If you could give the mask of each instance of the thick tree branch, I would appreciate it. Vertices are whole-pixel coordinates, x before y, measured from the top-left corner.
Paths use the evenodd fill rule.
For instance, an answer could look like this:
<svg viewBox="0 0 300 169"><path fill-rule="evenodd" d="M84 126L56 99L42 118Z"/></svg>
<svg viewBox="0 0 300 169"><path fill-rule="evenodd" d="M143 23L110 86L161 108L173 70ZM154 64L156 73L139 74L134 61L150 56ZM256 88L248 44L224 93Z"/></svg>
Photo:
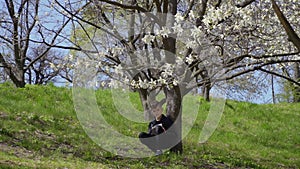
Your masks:
<svg viewBox="0 0 300 169"><path fill-rule="evenodd" d="M221 76L215 77L213 76L215 75L209 75L209 77L201 80L200 82L197 82L197 86L201 86L211 81L212 82L218 82L222 81L231 80L235 78L246 74L252 72L257 71L261 71L265 70L262 68L269 65L272 65L282 63L296 63L300 62L300 60L298 59L293 60L289 59L284 59L286 60L274 60L266 62L262 61L250 63L246 63L242 65L235 65L224 72ZM270 74L273 74L279 77L283 76L286 79L294 83L295 79L294 81L293 79L282 75L280 76L275 74L275 72L274 72ZM199 76L201 72L201 71L205 71L200 69L198 71L194 73L194 77ZM237 69L242 69L245 68L247 68L243 70L239 70ZM235 73L231 73L229 72L237 72ZM266 73L269 73L265 71L263 71ZM298 84L299 82L295 83Z"/></svg>
<svg viewBox="0 0 300 169"><path fill-rule="evenodd" d="M202 22L203 19L207 9L207 6L208 0L202 0L202 2L201 6L202 4L201 8L198 13L199 16L196 21L196 25L197 27L201 26Z"/></svg>
<svg viewBox="0 0 300 169"><path fill-rule="evenodd" d="M38 15L39 7L39 0L38 0L35 5L33 20L33 22L30 26L29 24L29 20L26 21L28 29L26 32L25 44L23 48L24 52L23 50L23 58L26 58L27 52L29 48L30 40L30 36L36 24ZM30 10L28 5L27 8L27 13ZM30 14L25 15L28 17L29 15Z"/></svg>
<svg viewBox="0 0 300 169"><path fill-rule="evenodd" d="M273 75L274 75L287 80L299 86L300 86L300 83L297 81L289 77L287 77L283 75L279 74L275 72L270 71L262 68L259 68L260 71Z"/></svg>
<svg viewBox="0 0 300 169"><path fill-rule="evenodd" d="M128 5L120 3L116 1L104 0L99 0L100 2L104 2L112 5L117 6L121 8L126 9L136 10L142 12L150 12L144 8L140 7L138 4L134 5Z"/></svg>
<svg viewBox="0 0 300 169"><path fill-rule="evenodd" d="M19 22L19 14L15 13L15 9L14 2L11 0L5 0L6 4L9 14L11 21L12 19L13 25L12 31L13 37L12 42L14 50L14 58L17 65L18 69L22 70L23 68L23 63L22 59L20 55L20 53L19 38L18 26Z"/></svg>
<svg viewBox="0 0 300 169"><path fill-rule="evenodd" d="M258 56L247 54L235 57L230 58L229 60L225 60L224 63L224 67L229 67L235 65L236 65L246 58L250 58L259 60L262 59L266 59L279 57L294 56L299 54L300 52L294 52L290 53L277 54L271 55L264 55Z"/></svg>
<svg viewBox="0 0 300 169"><path fill-rule="evenodd" d="M1 54L3 53L0 53L0 63L4 66L2 67L9 68L10 70L10 66L9 66L4 58L5 57Z"/></svg>
<svg viewBox="0 0 300 169"><path fill-rule="evenodd" d="M256 0L245 0L245 1L238 4L236 6L240 8L243 8L249 5L255 1Z"/></svg>
<svg viewBox="0 0 300 169"><path fill-rule="evenodd" d="M273 8L280 22L284 28L287 34L290 41L297 47L298 51L300 51L300 39L296 32L294 30L289 22L280 9L276 3L275 0L271 0Z"/></svg>
<svg viewBox="0 0 300 169"><path fill-rule="evenodd" d="M0 62L5 71L13 82L16 83L18 82L18 79L17 78L12 71L12 69L11 65L8 64L4 58L5 57L1 54L3 53L0 53Z"/></svg>

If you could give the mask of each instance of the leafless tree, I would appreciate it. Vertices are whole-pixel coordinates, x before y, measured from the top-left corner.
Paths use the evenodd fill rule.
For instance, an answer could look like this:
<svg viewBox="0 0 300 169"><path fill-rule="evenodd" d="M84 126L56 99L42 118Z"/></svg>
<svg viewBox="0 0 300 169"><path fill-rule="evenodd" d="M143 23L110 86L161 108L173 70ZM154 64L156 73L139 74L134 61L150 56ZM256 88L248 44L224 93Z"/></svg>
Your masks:
<svg viewBox="0 0 300 169"><path fill-rule="evenodd" d="M64 32L70 20L63 16L57 17L51 3L45 3L45 1L35 0L23 0L19 1L13 0L1 1L0 18L0 62L5 72L17 87L24 87L26 83L26 73L31 74L31 71L36 71L36 65L44 65L37 63L40 61L45 62L46 56L52 47L61 43L62 43L66 32ZM31 57L31 55L39 44L47 44L43 50ZM40 77L36 77L37 83L42 83Z"/></svg>
<svg viewBox="0 0 300 169"><path fill-rule="evenodd" d="M30 52L28 54L27 61L28 63L32 62L33 59L39 56L43 53L44 53L44 56L39 59L39 61L32 64L26 72L26 75L25 80L30 84L46 84L50 82L55 82L56 79L60 77L68 81L71 81L70 77L64 76L67 65L68 67L68 62L66 58L58 50L52 49L45 53L44 52L48 47L44 45L40 45L35 48L32 48Z"/></svg>

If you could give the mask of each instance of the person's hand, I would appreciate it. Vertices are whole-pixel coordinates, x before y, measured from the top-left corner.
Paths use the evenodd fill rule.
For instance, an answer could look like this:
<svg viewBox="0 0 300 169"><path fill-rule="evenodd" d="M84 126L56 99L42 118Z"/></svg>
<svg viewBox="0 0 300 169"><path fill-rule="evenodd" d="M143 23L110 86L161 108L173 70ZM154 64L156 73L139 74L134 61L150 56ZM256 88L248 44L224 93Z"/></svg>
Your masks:
<svg viewBox="0 0 300 169"><path fill-rule="evenodd" d="M159 132L159 128L160 128L164 129L162 130L165 131L165 129L162 124L161 122L160 124L158 124L152 127L150 133L152 135L159 135L160 133Z"/></svg>

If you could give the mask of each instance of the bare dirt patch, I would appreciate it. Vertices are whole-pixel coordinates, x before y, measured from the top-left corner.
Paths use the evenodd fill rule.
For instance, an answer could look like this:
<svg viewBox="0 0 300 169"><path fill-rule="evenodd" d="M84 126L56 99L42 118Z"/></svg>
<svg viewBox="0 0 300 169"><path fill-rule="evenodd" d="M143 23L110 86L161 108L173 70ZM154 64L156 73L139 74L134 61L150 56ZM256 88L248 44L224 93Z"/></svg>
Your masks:
<svg viewBox="0 0 300 169"><path fill-rule="evenodd" d="M13 146L6 143L0 143L0 151L8 153L17 156L15 157L20 157L29 158L34 156L34 152L28 150L23 147L17 146Z"/></svg>

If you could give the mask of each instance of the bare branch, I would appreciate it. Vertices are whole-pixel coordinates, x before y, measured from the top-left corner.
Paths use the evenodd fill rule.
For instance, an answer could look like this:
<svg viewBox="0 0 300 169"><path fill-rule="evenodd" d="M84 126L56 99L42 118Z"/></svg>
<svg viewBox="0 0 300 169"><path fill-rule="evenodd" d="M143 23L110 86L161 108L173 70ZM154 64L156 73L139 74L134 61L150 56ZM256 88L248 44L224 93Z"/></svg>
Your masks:
<svg viewBox="0 0 300 169"><path fill-rule="evenodd" d="M79 20L80 21L81 21L98 29L99 29L104 32L115 38L119 40L123 45L128 46L128 45L125 39L123 39L123 38L116 35L112 32L111 32L96 24L92 22L86 20L82 18L75 14L79 12L87 6L90 4L86 4L82 7L75 13L73 13L67 9L56 0L55 0L58 5L65 11L70 15L72 16L68 19L72 19L74 18L70 18L73 17Z"/></svg>
<svg viewBox="0 0 300 169"><path fill-rule="evenodd" d="M300 52L295 52L291 53L276 54L270 55L265 55L257 56L248 54L235 57L230 58L230 59L225 61L225 67L229 67L235 65L236 65L240 62L246 58L250 58L259 60L262 59L267 59L279 57L294 56L299 54Z"/></svg>
<svg viewBox="0 0 300 169"><path fill-rule="evenodd" d="M39 8L39 4L38 1L35 5L34 15L33 18L33 22L30 26L28 25L29 23L28 19L26 22L28 29L26 33L25 43L24 48L23 54L23 58L26 58L27 51L29 47L30 40L30 36L33 29L34 28L37 21L37 19ZM27 12L29 11L29 7L27 5ZM28 17L29 14L25 15Z"/></svg>
<svg viewBox="0 0 300 169"><path fill-rule="evenodd" d="M0 35L0 38L9 43L10 44L14 43L11 41L11 40L4 36Z"/></svg>
<svg viewBox="0 0 300 169"><path fill-rule="evenodd" d="M287 80L299 86L300 86L300 83L297 81L296 81L289 77L284 76L275 72L270 71L262 68L259 68L260 71L273 75L274 75Z"/></svg>

